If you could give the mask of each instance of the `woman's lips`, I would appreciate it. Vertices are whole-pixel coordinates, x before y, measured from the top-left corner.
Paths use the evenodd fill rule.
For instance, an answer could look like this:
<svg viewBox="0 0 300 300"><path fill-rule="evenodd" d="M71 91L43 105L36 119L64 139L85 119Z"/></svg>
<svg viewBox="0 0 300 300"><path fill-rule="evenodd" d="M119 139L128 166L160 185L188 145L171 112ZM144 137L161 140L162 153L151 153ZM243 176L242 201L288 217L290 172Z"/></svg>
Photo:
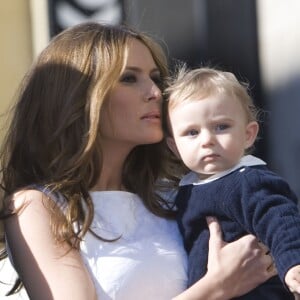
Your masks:
<svg viewBox="0 0 300 300"><path fill-rule="evenodd" d="M151 112L150 112L146 114L141 117L142 120L160 120L160 113L155 111Z"/></svg>

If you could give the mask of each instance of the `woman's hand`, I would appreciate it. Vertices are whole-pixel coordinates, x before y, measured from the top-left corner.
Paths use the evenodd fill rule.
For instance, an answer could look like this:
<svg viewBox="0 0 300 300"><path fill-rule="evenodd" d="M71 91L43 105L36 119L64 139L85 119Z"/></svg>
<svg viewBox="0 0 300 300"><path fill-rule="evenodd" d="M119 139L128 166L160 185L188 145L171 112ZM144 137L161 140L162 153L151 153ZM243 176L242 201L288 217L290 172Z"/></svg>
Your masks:
<svg viewBox="0 0 300 300"><path fill-rule="evenodd" d="M209 217L207 221L210 233L208 263L208 270L205 276L198 280L195 284L173 299L174 300L206 300L210 299L219 300L227 300L245 294L276 274L271 256L267 254L268 250L265 246L260 244L254 236L250 235L245 236L236 241L229 243L223 241L220 227L216 219Z"/></svg>
<svg viewBox="0 0 300 300"><path fill-rule="evenodd" d="M247 235L231 243L227 243L223 241L220 226L215 218L209 217L207 221L210 233L208 263L208 269L207 276L214 278L218 281L219 288L223 289L224 295L226 295L224 299L227 299L245 294L276 274L276 270L271 257L268 253L268 249L263 245L262 246L253 235Z"/></svg>

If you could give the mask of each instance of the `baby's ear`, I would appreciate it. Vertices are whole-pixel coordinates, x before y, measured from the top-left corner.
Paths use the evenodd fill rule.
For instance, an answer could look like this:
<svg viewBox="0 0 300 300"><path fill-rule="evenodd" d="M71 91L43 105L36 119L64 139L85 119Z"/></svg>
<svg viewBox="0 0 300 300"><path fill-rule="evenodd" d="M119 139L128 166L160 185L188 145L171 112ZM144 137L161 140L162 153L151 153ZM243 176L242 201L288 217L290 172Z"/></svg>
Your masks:
<svg viewBox="0 0 300 300"><path fill-rule="evenodd" d="M169 136L169 137L166 138L166 142L169 148L177 158L180 158L180 155L177 148L174 138Z"/></svg>
<svg viewBox="0 0 300 300"><path fill-rule="evenodd" d="M245 149L249 148L253 145L255 141L259 130L259 126L257 122L255 121L249 122L246 128L246 134Z"/></svg>

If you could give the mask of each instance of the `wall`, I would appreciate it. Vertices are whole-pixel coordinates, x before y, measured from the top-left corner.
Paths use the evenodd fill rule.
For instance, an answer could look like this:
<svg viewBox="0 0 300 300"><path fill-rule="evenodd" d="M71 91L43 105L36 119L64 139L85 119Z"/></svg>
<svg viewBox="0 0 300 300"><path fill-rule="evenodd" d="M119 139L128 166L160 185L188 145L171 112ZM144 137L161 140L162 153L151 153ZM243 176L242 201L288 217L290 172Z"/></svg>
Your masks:
<svg viewBox="0 0 300 300"><path fill-rule="evenodd" d="M300 164L299 160L300 146L300 120L299 116L300 112L300 56L299 52L300 46L300 4L299 0L257 0L257 6L259 41L259 46L261 77L263 81L266 116L266 123L268 127L268 161L272 169L278 172L286 178L300 199Z"/></svg>
<svg viewBox="0 0 300 300"><path fill-rule="evenodd" d="M0 38L1 42L0 53L0 111L1 113L5 112L11 102L19 82L30 64L32 59L31 33L30 18L30 9L27 1L19 0L1 1L0 20ZM0 118L1 129L4 123L4 118ZM0 135L0 140L3 134L3 130Z"/></svg>

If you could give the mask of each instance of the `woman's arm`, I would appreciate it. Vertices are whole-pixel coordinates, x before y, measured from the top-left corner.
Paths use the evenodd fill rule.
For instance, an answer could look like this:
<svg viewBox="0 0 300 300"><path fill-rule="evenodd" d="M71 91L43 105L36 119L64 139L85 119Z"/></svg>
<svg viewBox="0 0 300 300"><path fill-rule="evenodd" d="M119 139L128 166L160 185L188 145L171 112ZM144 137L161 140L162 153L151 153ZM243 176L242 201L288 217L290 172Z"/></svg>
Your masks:
<svg viewBox="0 0 300 300"><path fill-rule="evenodd" d="M67 299L78 300L82 300L97 299L95 289L78 251L70 248L67 243L61 244L56 243L50 228L50 214L43 202L48 201L43 193L33 190L19 192L14 195L12 202L13 208L18 208L24 205L18 214L8 218L5 222L5 229L7 241L12 255L14 265L22 281L31 300L47 299L63 300Z"/></svg>
<svg viewBox="0 0 300 300"><path fill-rule="evenodd" d="M208 224L210 232L208 266L208 270L205 276L184 292L175 298L177 300L207 300L211 299L216 300L225 300L245 294L257 286L276 274L275 268L273 266L271 257L267 255L254 236L250 235L245 236L234 242L226 243L222 240L222 235L218 222L213 218L208 218Z"/></svg>

